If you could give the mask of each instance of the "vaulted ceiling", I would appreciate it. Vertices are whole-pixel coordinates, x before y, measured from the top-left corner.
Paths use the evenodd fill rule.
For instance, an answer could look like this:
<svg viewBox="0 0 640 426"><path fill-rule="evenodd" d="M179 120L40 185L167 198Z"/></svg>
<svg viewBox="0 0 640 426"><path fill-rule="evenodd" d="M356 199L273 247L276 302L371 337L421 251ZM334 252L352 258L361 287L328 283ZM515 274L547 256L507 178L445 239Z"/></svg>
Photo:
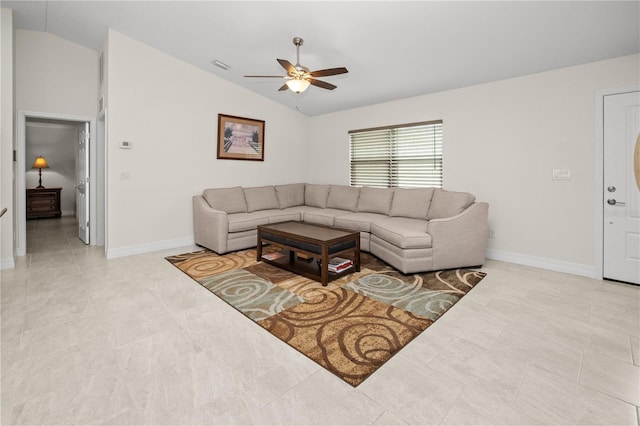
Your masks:
<svg viewBox="0 0 640 426"><path fill-rule="evenodd" d="M99 52L109 27L220 77L310 116L403 98L488 82L640 52L640 2L522 1L485 2L481 1L319 1L274 2L266 1L0 1L1 5L14 10L14 24L17 29L46 31ZM277 91L284 81L277 79L250 79L242 76L249 74L285 75L276 58L286 59L295 64L296 52L292 40L296 35L305 39L300 51L300 62L312 70L345 66L350 73L321 79L338 86L333 92L312 86L301 94ZM214 59L231 66L225 70L212 65Z"/></svg>

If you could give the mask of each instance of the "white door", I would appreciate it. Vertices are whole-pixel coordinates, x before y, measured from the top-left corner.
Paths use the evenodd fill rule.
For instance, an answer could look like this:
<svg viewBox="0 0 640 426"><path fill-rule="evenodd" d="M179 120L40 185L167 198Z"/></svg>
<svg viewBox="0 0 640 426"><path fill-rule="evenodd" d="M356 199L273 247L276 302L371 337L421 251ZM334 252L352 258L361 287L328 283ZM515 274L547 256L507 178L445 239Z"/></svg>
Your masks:
<svg viewBox="0 0 640 426"><path fill-rule="evenodd" d="M604 234L603 261L603 277L636 284L640 284L640 91L621 94L604 96L604 136L603 140L604 150L603 230Z"/></svg>
<svg viewBox="0 0 640 426"><path fill-rule="evenodd" d="M78 221L78 236L85 244L89 244L89 182L89 129L89 123L85 123L83 128L80 132L79 137L79 144L77 158L77 180L76 209Z"/></svg>

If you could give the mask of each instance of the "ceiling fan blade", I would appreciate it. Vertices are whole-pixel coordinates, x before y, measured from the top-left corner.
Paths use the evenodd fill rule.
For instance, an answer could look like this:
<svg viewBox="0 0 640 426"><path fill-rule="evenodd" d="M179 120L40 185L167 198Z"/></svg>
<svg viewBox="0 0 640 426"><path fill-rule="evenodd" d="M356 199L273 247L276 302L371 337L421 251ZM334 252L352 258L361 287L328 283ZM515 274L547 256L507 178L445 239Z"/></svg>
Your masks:
<svg viewBox="0 0 640 426"><path fill-rule="evenodd" d="M348 70L344 67L339 67L337 68L333 68L314 71L313 71L309 74L313 77L322 77L343 74L348 73Z"/></svg>
<svg viewBox="0 0 640 426"><path fill-rule="evenodd" d="M313 85L324 89L331 90L335 89L337 86L334 85L329 83L311 78L310 77L309 82Z"/></svg>
<svg viewBox="0 0 640 426"><path fill-rule="evenodd" d="M250 78L286 78L286 76L275 76L257 75L246 75L243 77Z"/></svg>
<svg viewBox="0 0 640 426"><path fill-rule="evenodd" d="M287 85L285 84L281 86L278 90L279 91L284 91L289 89Z"/></svg>
<svg viewBox="0 0 640 426"><path fill-rule="evenodd" d="M289 61L282 59L277 59L278 63L286 70L289 75L297 75L298 73L297 69Z"/></svg>

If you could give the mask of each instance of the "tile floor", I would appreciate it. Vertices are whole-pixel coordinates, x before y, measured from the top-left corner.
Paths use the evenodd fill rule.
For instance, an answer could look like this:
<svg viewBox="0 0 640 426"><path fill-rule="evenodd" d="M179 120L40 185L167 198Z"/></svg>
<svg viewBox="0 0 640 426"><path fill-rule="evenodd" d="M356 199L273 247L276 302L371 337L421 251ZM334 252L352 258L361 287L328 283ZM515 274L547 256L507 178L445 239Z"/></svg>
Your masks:
<svg viewBox="0 0 640 426"><path fill-rule="evenodd" d="M640 288L492 261L483 267L489 275L445 315L357 388L353 388L261 329L162 259L166 255L189 251L191 247L106 261L100 247L86 247L77 240L74 219L28 221L28 255L18 259L16 269L1 272L1 424L386 424L604 424L638 425L640 398Z"/></svg>

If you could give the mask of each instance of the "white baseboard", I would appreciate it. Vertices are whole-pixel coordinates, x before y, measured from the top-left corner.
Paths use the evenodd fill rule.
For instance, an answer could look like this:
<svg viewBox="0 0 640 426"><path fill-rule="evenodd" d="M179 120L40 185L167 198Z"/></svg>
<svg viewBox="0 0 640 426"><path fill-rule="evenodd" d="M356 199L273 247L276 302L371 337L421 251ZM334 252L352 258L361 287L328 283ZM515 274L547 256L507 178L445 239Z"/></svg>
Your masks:
<svg viewBox="0 0 640 426"><path fill-rule="evenodd" d="M14 258L12 257L8 257L10 258L4 258L0 259L0 270L9 269L13 269L15 266Z"/></svg>
<svg viewBox="0 0 640 426"><path fill-rule="evenodd" d="M75 216L75 211L73 210L61 210L61 216L65 217L70 216Z"/></svg>
<svg viewBox="0 0 640 426"><path fill-rule="evenodd" d="M544 258L516 253L493 249L487 249L486 256L489 259L517 264L549 270L559 272L583 276L591 278L595 278L596 274L595 267L591 265L556 260L554 259Z"/></svg>
<svg viewBox="0 0 640 426"><path fill-rule="evenodd" d="M170 240L166 240L130 246L116 248L110 249L112 248L107 249L106 255L107 259L111 259L133 255L148 253L157 251L182 247L190 246L195 244L195 240L193 236Z"/></svg>

